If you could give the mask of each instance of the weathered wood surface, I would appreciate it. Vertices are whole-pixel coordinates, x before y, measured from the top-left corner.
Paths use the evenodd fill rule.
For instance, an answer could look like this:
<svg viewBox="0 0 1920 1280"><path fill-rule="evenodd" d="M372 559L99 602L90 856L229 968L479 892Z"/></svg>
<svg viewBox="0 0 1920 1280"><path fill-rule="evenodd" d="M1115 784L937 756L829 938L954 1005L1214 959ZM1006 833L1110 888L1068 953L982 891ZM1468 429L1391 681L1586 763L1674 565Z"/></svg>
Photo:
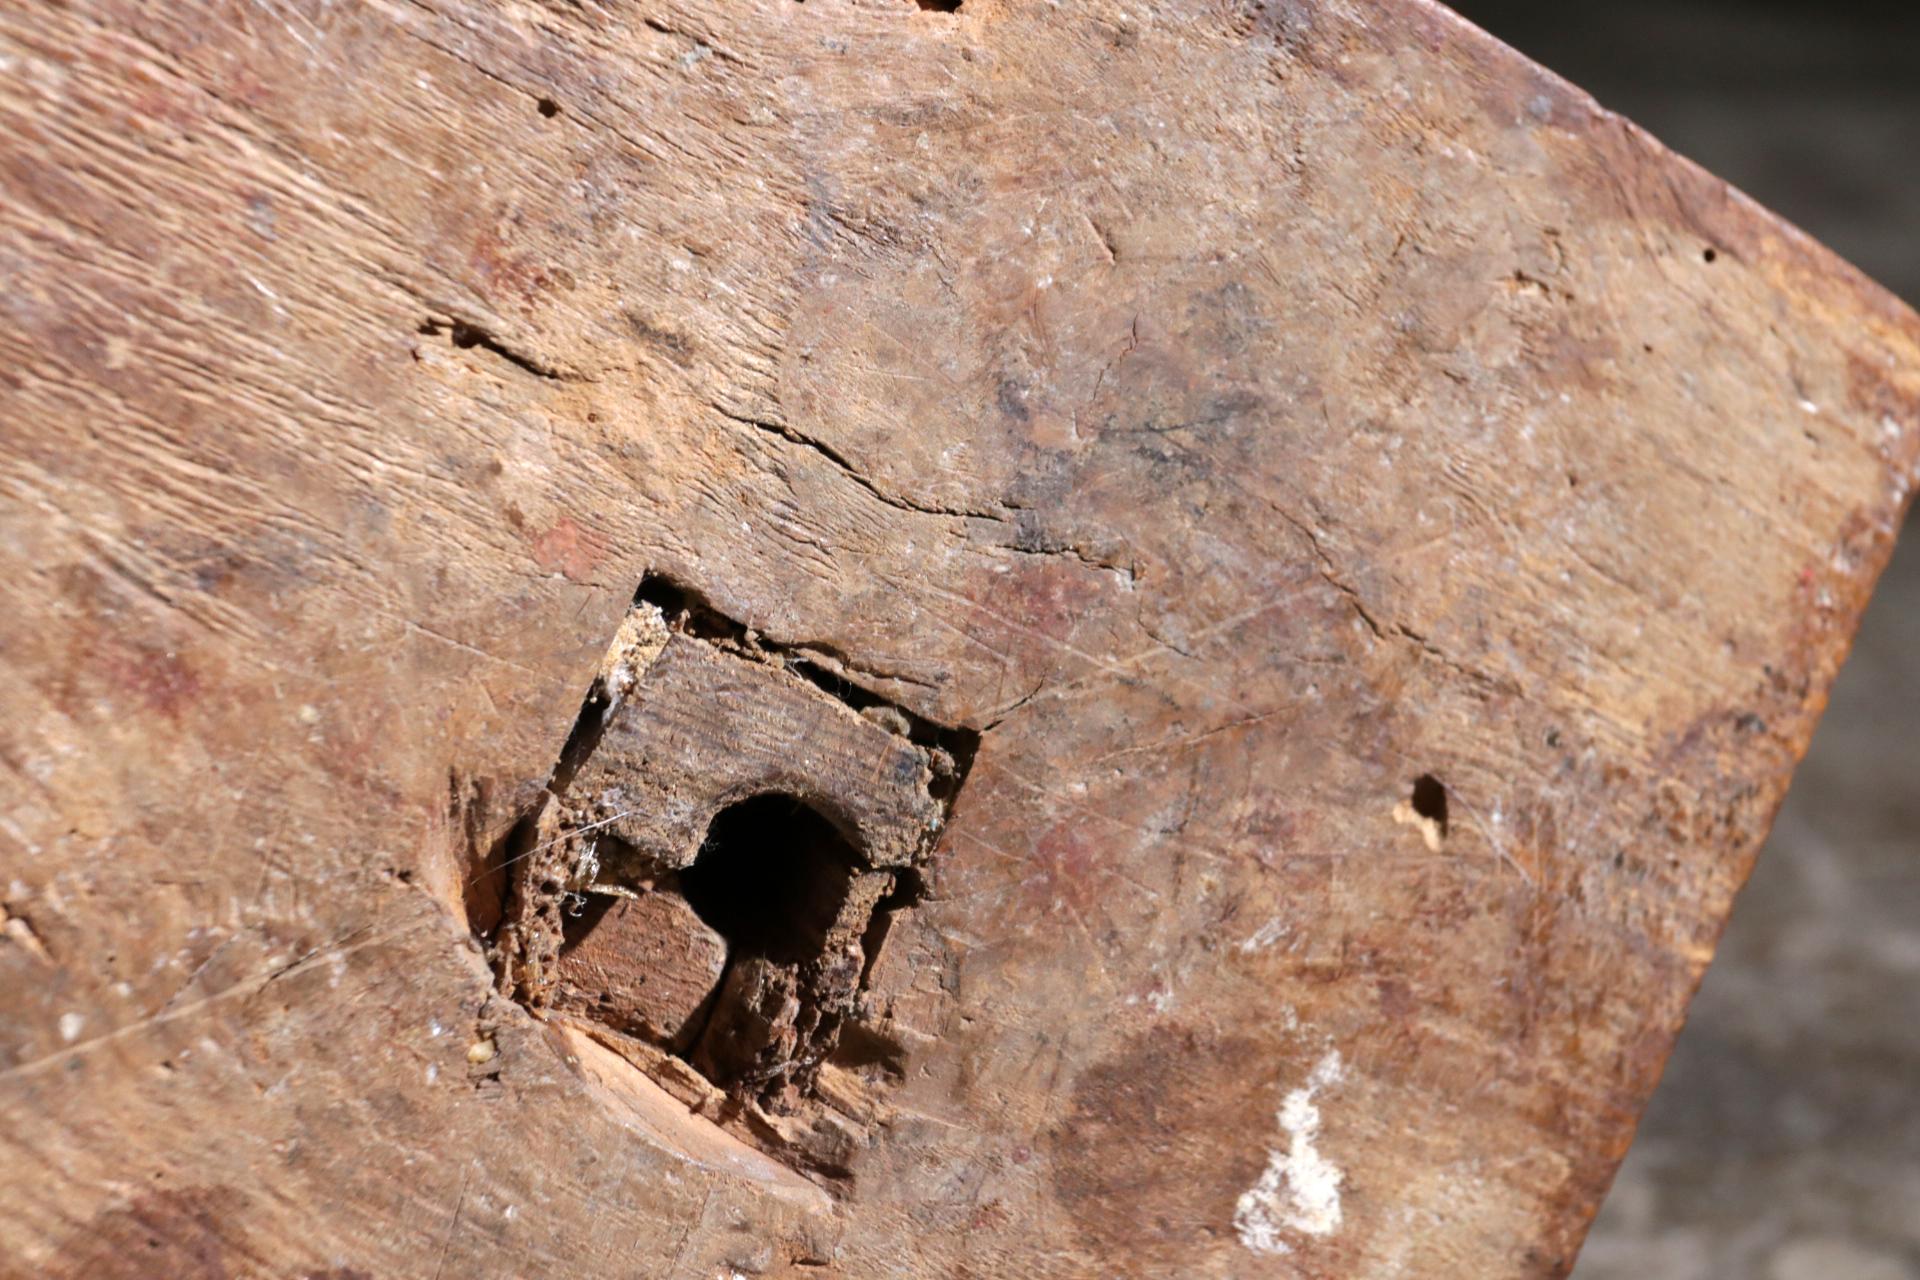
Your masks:
<svg viewBox="0 0 1920 1280"><path fill-rule="evenodd" d="M0 706L0 1145L0 1273L25 1276L1530 1276L1562 1273L1619 1157L1889 547L1920 449L1920 325L1849 268L1550 76L1422 0L1043 6L969 0L952 14L901 3L88 3L0 6ZM919 905L898 913L873 975L916 1036L890 1092L823 1103L869 1125L846 1183L823 1185L706 1118L596 1039L505 1000L473 931L487 858L539 794L637 583L650 571L687 587L773 645L929 721L982 735ZM1444 789L1446 822L1409 810L1418 778Z"/></svg>

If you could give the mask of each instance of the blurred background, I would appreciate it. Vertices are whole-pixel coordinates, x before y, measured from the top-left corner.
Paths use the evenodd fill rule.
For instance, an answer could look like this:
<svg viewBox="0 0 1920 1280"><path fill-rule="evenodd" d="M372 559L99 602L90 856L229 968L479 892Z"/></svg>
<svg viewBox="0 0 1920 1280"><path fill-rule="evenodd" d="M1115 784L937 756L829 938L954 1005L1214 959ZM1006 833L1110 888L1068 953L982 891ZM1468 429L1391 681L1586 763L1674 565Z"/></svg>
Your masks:
<svg viewBox="0 0 1920 1280"><path fill-rule="evenodd" d="M1580 1280L1920 1280L1920 525L1910 522L1776 826L1744 893L1633 1147L1573 1274ZM1457 0L1453 7L1822 240L1911 303L1920 303L1920 0L1875 5L1797 0Z"/></svg>

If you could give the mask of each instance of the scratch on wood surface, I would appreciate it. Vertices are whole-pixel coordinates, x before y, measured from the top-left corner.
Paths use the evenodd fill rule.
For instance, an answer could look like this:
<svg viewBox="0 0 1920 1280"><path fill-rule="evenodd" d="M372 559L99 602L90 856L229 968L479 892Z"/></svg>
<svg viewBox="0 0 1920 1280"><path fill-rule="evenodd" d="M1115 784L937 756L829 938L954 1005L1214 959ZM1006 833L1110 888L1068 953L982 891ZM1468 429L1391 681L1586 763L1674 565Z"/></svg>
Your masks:
<svg viewBox="0 0 1920 1280"><path fill-rule="evenodd" d="M368 925L350 931L338 942L314 949L290 963L279 965L268 971L203 998L174 1008L162 1010L48 1054L11 1066L0 1072L0 1082L33 1076L61 1062L157 1026L166 1025L225 1002L254 994L281 978L303 970L315 962L335 955L344 956L397 938L421 928L433 921L421 920L405 926L363 938L351 946L345 945L347 940L367 933Z"/></svg>
<svg viewBox="0 0 1920 1280"><path fill-rule="evenodd" d="M440 1280L444 1272L461 1215L463 1211L471 1178L472 1170L470 1165L463 1173L462 1179L456 1202L443 1239L439 1256L434 1273L434 1280Z"/></svg>

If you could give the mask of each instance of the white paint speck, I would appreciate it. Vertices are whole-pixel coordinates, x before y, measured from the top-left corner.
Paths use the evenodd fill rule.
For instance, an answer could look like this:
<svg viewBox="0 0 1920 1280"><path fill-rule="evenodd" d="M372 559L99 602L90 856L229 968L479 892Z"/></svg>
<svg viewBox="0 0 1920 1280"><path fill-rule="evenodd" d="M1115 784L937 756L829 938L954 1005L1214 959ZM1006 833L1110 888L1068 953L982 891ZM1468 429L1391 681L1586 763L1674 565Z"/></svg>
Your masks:
<svg viewBox="0 0 1920 1280"><path fill-rule="evenodd" d="M1240 1196L1232 1219L1242 1244L1253 1252L1277 1255L1292 1252L1283 1235L1289 1232L1321 1237L1338 1230L1342 1220L1339 1191L1344 1174L1316 1150L1322 1115L1313 1101L1316 1093L1345 1079L1339 1051L1331 1049L1315 1067L1304 1086L1288 1092L1276 1116L1288 1139L1286 1150L1270 1150L1267 1166L1256 1183Z"/></svg>
<svg viewBox="0 0 1920 1280"><path fill-rule="evenodd" d="M78 1038L86 1023L86 1016L78 1012L67 1012L58 1019L58 1029L63 1042L71 1043Z"/></svg>
<svg viewBox="0 0 1920 1280"><path fill-rule="evenodd" d="M1252 953L1272 946L1286 936L1290 930L1288 924L1279 917L1270 919L1252 934L1238 944L1238 949L1243 953Z"/></svg>

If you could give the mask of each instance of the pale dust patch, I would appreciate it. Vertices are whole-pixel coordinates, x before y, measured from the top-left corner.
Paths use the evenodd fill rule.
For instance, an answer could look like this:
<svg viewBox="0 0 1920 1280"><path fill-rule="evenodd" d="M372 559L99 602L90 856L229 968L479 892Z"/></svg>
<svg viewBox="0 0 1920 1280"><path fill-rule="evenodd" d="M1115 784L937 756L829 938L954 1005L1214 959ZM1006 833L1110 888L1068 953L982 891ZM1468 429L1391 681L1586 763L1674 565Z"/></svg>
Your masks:
<svg viewBox="0 0 1920 1280"><path fill-rule="evenodd" d="M1290 933L1290 927L1286 921L1276 917L1269 920L1237 945L1239 950L1243 955L1267 949L1284 939Z"/></svg>
<svg viewBox="0 0 1920 1280"><path fill-rule="evenodd" d="M1314 1101L1317 1093L1344 1080L1344 1068L1338 1050L1330 1050L1312 1070L1305 1085L1288 1093L1275 1117L1288 1140L1285 1150L1270 1149L1268 1162L1259 1179L1237 1201L1233 1223L1243 1245L1256 1253L1279 1255L1292 1252L1284 1236L1290 1232L1323 1237L1336 1231L1342 1223L1340 1188L1345 1175L1316 1149L1322 1116Z"/></svg>
<svg viewBox="0 0 1920 1280"><path fill-rule="evenodd" d="M609 717L645 670L665 648L669 635L667 623L658 607L642 601L635 605L623 619L597 673L597 678L606 699L605 716Z"/></svg>

